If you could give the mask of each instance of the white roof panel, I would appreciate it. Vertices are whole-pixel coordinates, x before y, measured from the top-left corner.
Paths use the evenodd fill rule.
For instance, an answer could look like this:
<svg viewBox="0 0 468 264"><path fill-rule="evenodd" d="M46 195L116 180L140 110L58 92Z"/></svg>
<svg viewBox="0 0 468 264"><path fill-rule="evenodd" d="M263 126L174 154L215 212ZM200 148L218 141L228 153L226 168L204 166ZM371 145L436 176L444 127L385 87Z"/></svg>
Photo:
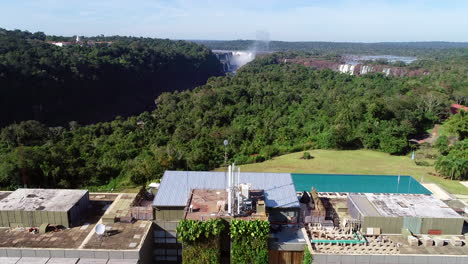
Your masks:
<svg viewBox="0 0 468 264"><path fill-rule="evenodd" d="M409 194L377 194L367 193L363 195L356 195L352 196L353 201L357 201L357 196L361 199L369 201L370 204L364 203L358 203L359 208L364 215L375 215L371 212L377 211L381 216L388 217L414 217L437 218L463 218L444 203L431 195ZM369 210L371 206L373 209Z"/></svg>
<svg viewBox="0 0 468 264"><path fill-rule="evenodd" d="M196 189L226 189L227 173L223 172L193 171L166 171L163 176L159 190L153 202L153 206L186 206L191 190ZM241 172L240 177L240 183L248 183L252 184L252 189L260 189L264 190L265 196L265 202L267 207L300 207L291 175L288 173L265 173Z"/></svg>
<svg viewBox="0 0 468 264"><path fill-rule="evenodd" d="M35 211L39 210L44 211L67 211L77 203L84 196L89 192L85 190L53 189L18 189L0 201L0 210L7 210L12 211L16 210L29 211Z"/></svg>

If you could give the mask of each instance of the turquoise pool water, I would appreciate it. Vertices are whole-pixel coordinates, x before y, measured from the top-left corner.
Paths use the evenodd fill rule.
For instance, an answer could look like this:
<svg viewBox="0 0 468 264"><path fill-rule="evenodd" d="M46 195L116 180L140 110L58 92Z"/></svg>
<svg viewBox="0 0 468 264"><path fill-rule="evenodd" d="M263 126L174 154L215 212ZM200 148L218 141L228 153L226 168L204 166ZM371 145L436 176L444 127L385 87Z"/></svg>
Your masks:
<svg viewBox="0 0 468 264"><path fill-rule="evenodd" d="M310 191L313 186L319 192L350 192L373 193L400 193L423 194L431 194L431 192L424 188L420 183L410 176L400 176L400 180L397 180L399 176L387 175L356 175L334 174L292 174L292 178L296 189L296 191Z"/></svg>

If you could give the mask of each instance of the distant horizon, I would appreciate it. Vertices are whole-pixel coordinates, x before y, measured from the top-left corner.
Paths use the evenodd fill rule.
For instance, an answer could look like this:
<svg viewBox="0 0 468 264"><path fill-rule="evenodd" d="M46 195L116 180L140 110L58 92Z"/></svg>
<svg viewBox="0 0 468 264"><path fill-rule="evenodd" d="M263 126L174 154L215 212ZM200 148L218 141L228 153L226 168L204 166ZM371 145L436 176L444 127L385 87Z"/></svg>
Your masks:
<svg viewBox="0 0 468 264"><path fill-rule="evenodd" d="M194 40L236 40L240 39L271 40L294 42L340 42L363 43L402 42L468 42L468 1L458 0L445 1L429 0L404 1L400 0L325 0L267 0L257 1L239 0L235 2L219 0L134 0L130 2L123 0L105 0L95 1L89 0L73 1L45 0L23 0L21 1L3 1L0 11L0 27L11 29L17 28L34 32L41 31L53 35L75 35L92 36L101 35L140 36L156 38Z"/></svg>
<svg viewBox="0 0 468 264"><path fill-rule="evenodd" d="M450 41L438 40L416 41L387 41L375 42L353 41L337 41L315 40L300 40L302 41L294 40L270 40L266 42L306 42L329 43L347 43L364 44L368 44L391 43L459 43L468 44L468 41ZM224 40L212 39L170 39L173 40L198 41L220 41L218 42L225 41L257 41L261 42L261 40L247 39L228 39Z"/></svg>
<svg viewBox="0 0 468 264"><path fill-rule="evenodd" d="M112 37L116 36L123 37L148 38L161 39L167 39L175 41L191 41L195 42L200 41L215 41L219 42L230 41L237 41L270 42L295 42L304 43L308 42L327 43L343 43L366 44L393 43L459 43L468 44L468 41L458 41L436 40L426 40L422 41L418 40L414 41L379 41L375 42L357 41L338 41L316 40L274 40L276 39L266 41L262 40L250 39L190 39L172 38L168 38L153 36L123 35L116 34L112 35L99 34L93 35L76 35L78 34L70 35L64 35L50 34L46 32L40 30L36 31L32 31L27 29L15 28L5 28L1 26L0 27L1 28L11 31L17 30L26 31L33 33L38 32L43 32L47 36L64 37L68 37L72 38L77 36L87 38L99 37L102 35L105 37Z"/></svg>

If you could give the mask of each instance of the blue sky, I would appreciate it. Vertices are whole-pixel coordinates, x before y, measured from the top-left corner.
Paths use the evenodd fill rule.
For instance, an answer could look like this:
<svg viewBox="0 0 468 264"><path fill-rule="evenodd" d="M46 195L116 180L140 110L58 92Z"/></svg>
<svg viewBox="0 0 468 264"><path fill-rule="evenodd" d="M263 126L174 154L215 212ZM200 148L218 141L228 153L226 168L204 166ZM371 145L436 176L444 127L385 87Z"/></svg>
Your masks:
<svg viewBox="0 0 468 264"><path fill-rule="evenodd" d="M63 35L121 35L142 36L177 39L257 39L259 34L272 40L301 41L350 41L357 42L406 41L468 41L468 0L415 0L411 1L395 0L366 0L362 1L342 0L248 0L227 1L219 0L40 0L0 0L0 27L10 29L19 29L33 31L42 31L48 34Z"/></svg>

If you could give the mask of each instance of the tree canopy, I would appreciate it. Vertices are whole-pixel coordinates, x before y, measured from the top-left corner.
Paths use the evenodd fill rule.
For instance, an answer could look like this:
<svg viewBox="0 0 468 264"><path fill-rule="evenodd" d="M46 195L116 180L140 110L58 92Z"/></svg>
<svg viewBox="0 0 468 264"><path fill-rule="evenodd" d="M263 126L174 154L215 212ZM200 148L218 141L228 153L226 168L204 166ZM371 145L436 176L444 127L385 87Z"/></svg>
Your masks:
<svg viewBox="0 0 468 264"><path fill-rule="evenodd" d="M457 114L453 115L447 122L447 125L449 132L456 133L461 141L468 138L468 113L462 110Z"/></svg>
<svg viewBox="0 0 468 264"><path fill-rule="evenodd" d="M434 83L441 83L442 78L426 76L395 78L377 74L353 76L338 73L328 70L316 70L299 65L282 63L274 55L256 60L239 70L236 75L210 78L206 84L191 90L161 94L156 101L156 110L127 118L117 118L113 121L84 126L72 122L66 127L45 127L37 122L31 121L11 125L2 129L0 141L0 187L13 188L20 185L22 172L26 173L29 186L72 188L77 187L94 187L113 188L122 185L140 184L159 178L166 169L209 170L224 164L224 138L229 140L228 153L229 161L240 164L265 160L279 154L313 148L353 149L362 148L373 149L394 154L405 154L409 149L408 140L423 133L446 116L448 107L452 100L453 89L444 89ZM452 83L451 78L442 80L449 87Z"/></svg>
<svg viewBox="0 0 468 264"><path fill-rule="evenodd" d="M456 143L452 146L450 148L447 154L439 157L435 164L436 169L443 175L452 178L450 179L462 180L468 178L468 139L465 139Z"/></svg>
<svg viewBox="0 0 468 264"><path fill-rule="evenodd" d="M468 42L444 42L440 41L426 42L391 42L369 43L345 42L306 41L296 42L277 41L235 40L228 40L224 41L214 40L198 40L193 42L202 44L212 49L223 50L251 50L267 52L290 51L298 51L309 52L317 55L330 54L357 54L378 55L387 54L409 56L420 56L433 55L438 53L443 54L447 49L451 52L458 52L462 51L468 47Z"/></svg>
<svg viewBox="0 0 468 264"><path fill-rule="evenodd" d="M31 33L19 30L11 31L0 29L0 127L16 122L33 119L52 126L65 125L72 119L82 124L113 120L117 115L128 116L154 109L154 99L163 92L190 89L205 83L209 77L222 75L221 66L214 54L204 46L188 42L146 38L120 37L95 37L76 44L73 39L53 37L48 39L73 41L70 46L59 47L45 42L47 36L41 32ZM102 39L113 43L100 44L94 41Z"/></svg>

